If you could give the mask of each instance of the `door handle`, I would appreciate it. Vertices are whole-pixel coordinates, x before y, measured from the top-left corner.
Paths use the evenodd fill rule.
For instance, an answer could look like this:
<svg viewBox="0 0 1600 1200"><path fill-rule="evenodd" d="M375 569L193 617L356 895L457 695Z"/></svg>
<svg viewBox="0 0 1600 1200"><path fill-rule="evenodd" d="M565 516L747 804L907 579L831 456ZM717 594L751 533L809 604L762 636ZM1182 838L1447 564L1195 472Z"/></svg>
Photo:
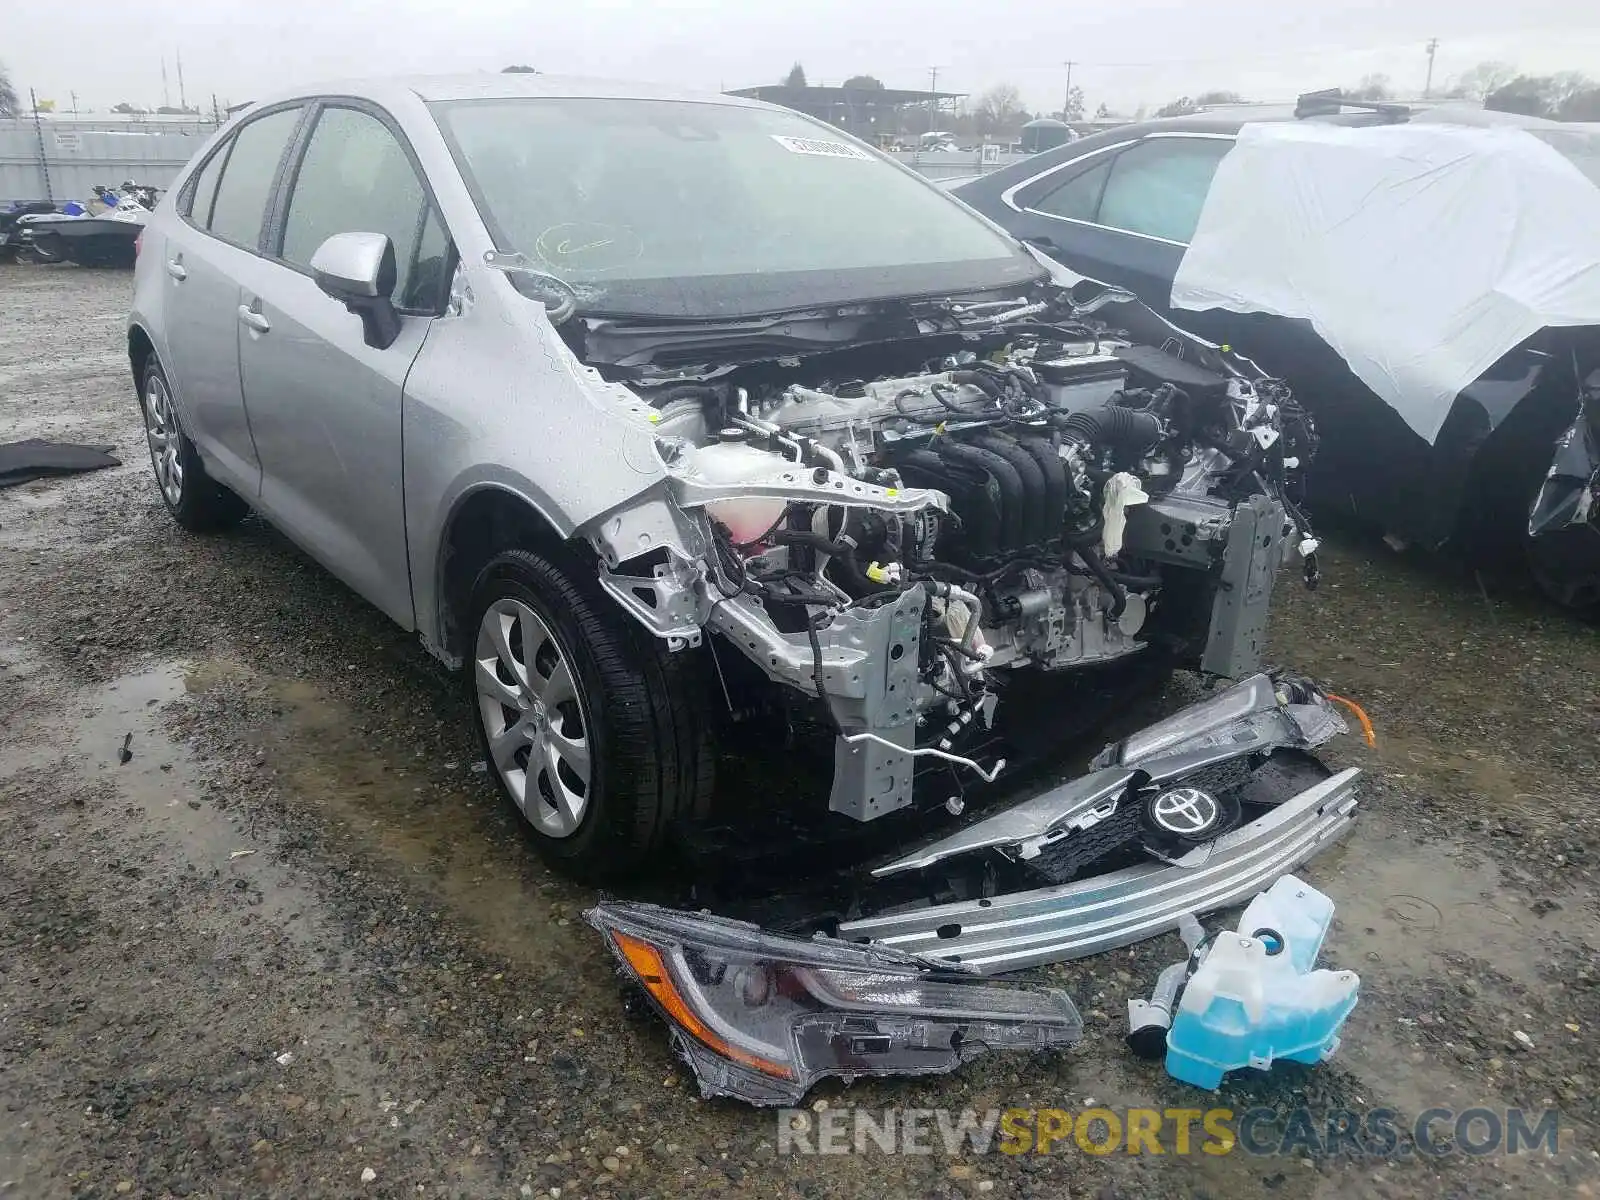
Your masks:
<svg viewBox="0 0 1600 1200"><path fill-rule="evenodd" d="M264 315L248 306L240 305L238 311L240 321L253 330L259 333L269 332L271 328L271 323Z"/></svg>
<svg viewBox="0 0 1600 1200"><path fill-rule="evenodd" d="M187 269L182 265L181 257L177 259L169 260L166 265L167 273L175 280L180 282L186 279L188 274Z"/></svg>

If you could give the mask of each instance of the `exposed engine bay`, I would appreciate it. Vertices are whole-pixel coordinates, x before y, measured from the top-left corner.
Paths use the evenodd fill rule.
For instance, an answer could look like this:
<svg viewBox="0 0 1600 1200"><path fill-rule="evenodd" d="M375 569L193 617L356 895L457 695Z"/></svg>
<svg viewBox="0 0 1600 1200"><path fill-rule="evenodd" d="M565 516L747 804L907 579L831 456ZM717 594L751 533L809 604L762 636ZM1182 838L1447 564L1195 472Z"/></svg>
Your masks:
<svg viewBox="0 0 1600 1200"><path fill-rule="evenodd" d="M731 326L711 353L705 335L645 351L649 333L592 320L575 334L582 357L643 401L672 484L673 537L634 536L650 549L631 558L618 550L645 517L623 514L595 538L607 591L674 650L701 645L706 630L730 708L730 648L836 736L830 808L863 822L911 805L918 768L993 781L1006 762L978 755L1014 671L1058 672L1157 651L1214 675L1241 678L1258 669L1273 579L1287 552L1298 547L1309 587L1316 584L1316 539L1293 501L1296 473L1315 450L1315 431L1286 386L1235 354L1186 335L1118 289L1042 285L1022 295L898 302L892 310L838 310ZM808 327L837 331L808 343Z"/></svg>

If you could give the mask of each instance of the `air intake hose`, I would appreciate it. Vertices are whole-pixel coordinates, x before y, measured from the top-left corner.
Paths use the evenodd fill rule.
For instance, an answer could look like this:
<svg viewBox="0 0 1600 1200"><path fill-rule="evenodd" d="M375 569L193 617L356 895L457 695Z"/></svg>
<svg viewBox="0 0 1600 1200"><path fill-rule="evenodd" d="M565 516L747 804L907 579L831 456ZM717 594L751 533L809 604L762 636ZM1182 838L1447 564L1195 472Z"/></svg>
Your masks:
<svg viewBox="0 0 1600 1200"><path fill-rule="evenodd" d="M1064 438L1089 445L1108 445L1121 456L1138 457L1158 443L1164 434L1160 419L1153 414L1113 405L1106 405L1096 410L1078 410L1054 421Z"/></svg>

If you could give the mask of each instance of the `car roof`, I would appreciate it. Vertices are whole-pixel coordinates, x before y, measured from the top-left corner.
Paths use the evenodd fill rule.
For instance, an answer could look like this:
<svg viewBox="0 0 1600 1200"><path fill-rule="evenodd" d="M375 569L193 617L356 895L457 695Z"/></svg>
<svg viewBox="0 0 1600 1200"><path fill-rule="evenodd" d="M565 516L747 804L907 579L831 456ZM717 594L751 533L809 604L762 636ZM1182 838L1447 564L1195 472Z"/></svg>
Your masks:
<svg viewBox="0 0 1600 1200"><path fill-rule="evenodd" d="M396 97L409 94L427 102L515 98L583 98L678 101L721 104L726 106L771 109L774 105L719 93L694 91L634 81L554 75L530 72L482 72L468 74L377 78L338 79L298 87L261 98L259 105L325 95L353 96L391 104Z"/></svg>
<svg viewBox="0 0 1600 1200"><path fill-rule="evenodd" d="M1351 126L1392 124L1393 118L1364 108L1297 118L1294 104L1238 104L1213 107L1180 116L1128 123L1113 127L1057 146L981 176L953 182L949 188L957 195L981 204L983 197L993 196L1022 179L1041 174L1061 164L1071 162L1097 150L1157 134L1191 134L1232 137L1246 124L1266 122L1302 121ZM1426 110L1413 109L1413 120Z"/></svg>

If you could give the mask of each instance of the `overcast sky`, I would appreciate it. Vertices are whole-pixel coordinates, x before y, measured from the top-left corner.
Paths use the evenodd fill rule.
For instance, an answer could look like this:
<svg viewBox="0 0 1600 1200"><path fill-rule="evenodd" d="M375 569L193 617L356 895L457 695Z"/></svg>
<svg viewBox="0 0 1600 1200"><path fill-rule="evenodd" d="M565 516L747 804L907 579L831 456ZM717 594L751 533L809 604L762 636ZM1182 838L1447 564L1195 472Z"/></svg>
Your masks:
<svg viewBox="0 0 1600 1200"><path fill-rule="evenodd" d="M1093 5L1017 0L811 0L779 6L744 0L546 0L140 0L75 7L64 22L62 3L10 0L2 25L0 56L25 98L29 87L66 109L75 90L81 106L103 107L124 100L152 107L163 102L162 60L167 59L169 100L179 100L174 58L181 51L189 102L246 101L284 86L340 76L490 70L521 62L549 72L647 80L714 90L776 82L798 57L813 84L869 72L891 86L925 88L936 64L940 89L976 93L998 82L1015 83L1031 109L1059 109L1068 57L1091 110L1101 102L1125 110L1212 88L1234 89L1253 99L1282 99L1312 88L1352 84L1368 73L1387 73L1397 91L1420 94L1426 69L1425 42L1439 37L1436 83L1487 59L1506 59L1530 74L1575 68L1600 77L1600 5L1563 0L1373 0L1237 0L1199 4L1170 0L1119 0Z"/></svg>

